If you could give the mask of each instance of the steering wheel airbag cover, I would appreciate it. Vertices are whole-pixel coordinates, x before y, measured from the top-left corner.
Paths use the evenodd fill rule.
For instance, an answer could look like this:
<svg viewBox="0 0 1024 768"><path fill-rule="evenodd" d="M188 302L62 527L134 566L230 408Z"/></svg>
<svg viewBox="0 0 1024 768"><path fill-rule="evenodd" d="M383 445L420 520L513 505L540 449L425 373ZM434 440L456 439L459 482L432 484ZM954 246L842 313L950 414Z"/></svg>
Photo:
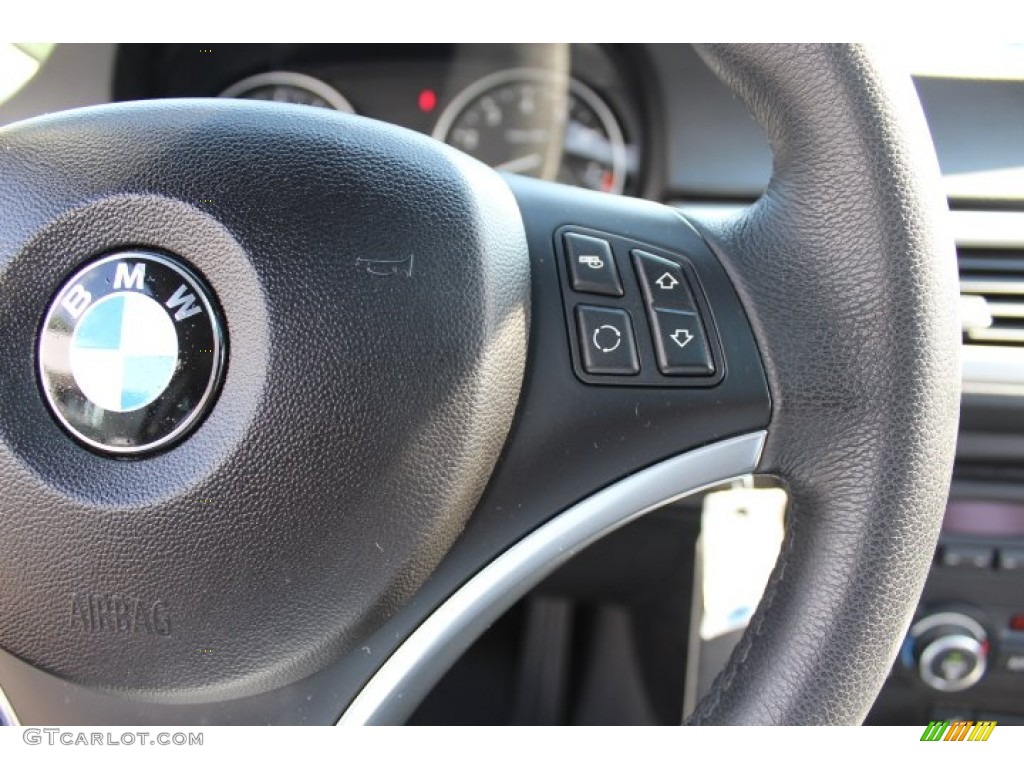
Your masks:
<svg viewBox="0 0 1024 768"><path fill-rule="evenodd" d="M0 338L7 360L0 372L0 647L67 680L167 701L211 700L256 693L298 679L352 648L414 593L457 537L489 479L511 423L523 375L527 337L529 265L519 209L502 178L481 164L414 132L324 110L216 99L113 105L64 113L7 127L0 134ZM223 389L207 420L186 441L164 453L138 461L121 461L87 451L64 434L43 405L35 373L35 339L47 305L65 277L86 260L130 247L172 253L205 277L223 309L229 352Z"/></svg>

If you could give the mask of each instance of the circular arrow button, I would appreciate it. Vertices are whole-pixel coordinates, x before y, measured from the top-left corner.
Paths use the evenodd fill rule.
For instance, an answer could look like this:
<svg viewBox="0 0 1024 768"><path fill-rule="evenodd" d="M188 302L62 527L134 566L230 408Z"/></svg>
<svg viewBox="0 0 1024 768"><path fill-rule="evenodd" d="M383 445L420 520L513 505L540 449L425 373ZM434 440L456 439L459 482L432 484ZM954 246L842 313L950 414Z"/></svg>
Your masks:
<svg viewBox="0 0 1024 768"><path fill-rule="evenodd" d="M625 310L619 308L578 305L575 310L578 335L578 347L583 371L588 374L631 376L640 372L640 364L635 342L631 317Z"/></svg>
<svg viewBox="0 0 1024 768"><path fill-rule="evenodd" d="M619 348L622 342L622 335L619 329L611 325L606 324L598 327L593 334L593 343L596 348L604 353L609 353Z"/></svg>

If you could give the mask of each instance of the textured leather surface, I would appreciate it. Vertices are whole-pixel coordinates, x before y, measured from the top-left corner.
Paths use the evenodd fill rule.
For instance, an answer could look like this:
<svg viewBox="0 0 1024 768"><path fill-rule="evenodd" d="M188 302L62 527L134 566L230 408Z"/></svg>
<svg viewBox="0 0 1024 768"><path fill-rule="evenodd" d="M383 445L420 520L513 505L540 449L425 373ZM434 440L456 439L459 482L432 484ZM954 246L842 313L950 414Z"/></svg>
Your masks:
<svg viewBox="0 0 1024 768"><path fill-rule="evenodd" d="M456 538L487 482L511 423L526 360L529 265L520 215L506 184L490 169L413 132L335 113L276 105L195 100L106 106L42 118L0 130L0 342L5 354L0 383L0 646L66 679L168 700L211 700L256 692L297 679L352 648L412 595ZM228 324L228 370L220 398L204 424L183 444L151 459L122 462L83 450L62 432L41 402L34 365L37 331L48 303L67 274L90 257L132 245L174 252L202 272L217 296ZM170 632L83 629L70 613L75 597L162 603ZM364 260L407 258L400 271L372 274Z"/></svg>
<svg viewBox="0 0 1024 768"><path fill-rule="evenodd" d="M845 46L710 46L701 50L708 63L745 102L766 131L775 156L773 177L766 195L741 218L724 224L700 223L737 285L762 349L773 398L773 418L761 469L784 478L793 501L783 551L760 607L731 660L693 716L692 724L852 724L861 722L887 674L917 602L931 559L948 491L958 419L959 395L959 329L956 322L957 281L952 240L945 233L945 208L933 149L909 78L887 74L864 48Z"/></svg>

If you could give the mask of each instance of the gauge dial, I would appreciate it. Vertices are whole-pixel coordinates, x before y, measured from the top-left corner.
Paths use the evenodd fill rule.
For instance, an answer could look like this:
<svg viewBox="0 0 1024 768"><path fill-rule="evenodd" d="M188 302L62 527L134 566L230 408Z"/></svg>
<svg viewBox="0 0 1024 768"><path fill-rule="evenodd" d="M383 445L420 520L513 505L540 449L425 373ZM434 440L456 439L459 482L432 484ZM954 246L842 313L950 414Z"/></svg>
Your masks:
<svg viewBox="0 0 1024 768"><path fill-rule="evenodd" d="M516 69L496 73L476 81L457 95L439 117L433 136L498 169L608 192L621 193L625 185L627 170L627 151L622 130L610 108L593 90L577 80L538 70Z"/></svg>
<svg viewBox="0 0 1024 768"><path fill-rule="evenodd" d="M249 77L234 84L221 93L221 97L252 99L304 105L333 109L349 113L356 113L349 101L335 89L323 81L305 74L290 72L266 72Z"/></svg>

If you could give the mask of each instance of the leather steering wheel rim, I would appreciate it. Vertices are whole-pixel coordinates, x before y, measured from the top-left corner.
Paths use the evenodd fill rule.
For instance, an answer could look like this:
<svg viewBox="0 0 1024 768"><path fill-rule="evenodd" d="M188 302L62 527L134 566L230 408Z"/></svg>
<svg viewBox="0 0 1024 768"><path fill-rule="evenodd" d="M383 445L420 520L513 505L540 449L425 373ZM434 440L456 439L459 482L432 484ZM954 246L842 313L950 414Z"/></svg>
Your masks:
<svg viewBox="0 0 1024 768"><path fill-rule="evenodd" d="M783 550L758 609L727 666L689 721L694 724L854 724L861 723L886 677L912 616L931 563L948 492L959 416L959 330L953 308L957 302L955 254L944 223L946 205L929 134L909 78L889 73L863 46L707 46L700 53L716 73L747 105L766 132L774 155L772 180L764 196L737 221L701 226L743 296L763 356L773 398L772 422L759 471L784 478L791 499Z"/></svg>

